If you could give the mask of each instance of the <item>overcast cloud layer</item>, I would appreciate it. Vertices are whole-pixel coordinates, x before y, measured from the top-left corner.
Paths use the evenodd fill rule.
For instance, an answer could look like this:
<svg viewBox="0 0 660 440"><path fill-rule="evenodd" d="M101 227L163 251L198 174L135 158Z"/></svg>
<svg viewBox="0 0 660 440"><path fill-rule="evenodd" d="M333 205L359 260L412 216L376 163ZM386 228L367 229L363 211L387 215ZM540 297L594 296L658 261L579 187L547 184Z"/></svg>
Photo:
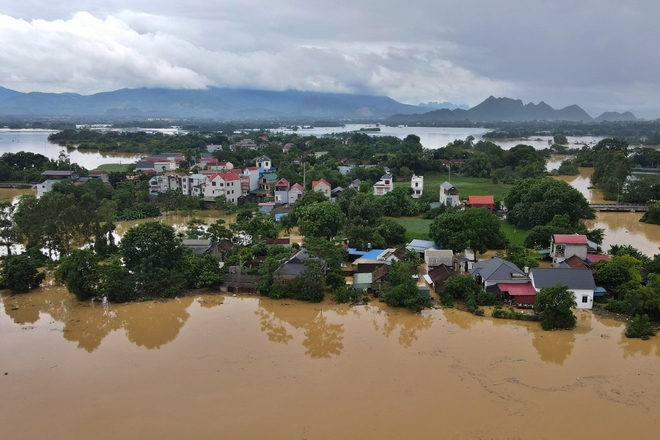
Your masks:
<svg viewBox="0 0 660 440"><path fill-rule="evenodd" d="M641 116L660 116L660 59L657 55L660 3L644 0L615 1L611 0L557 0L550 2L535 0L377 0L328 1L312 0L224 0L219 2L158 0L108 1L71 0L61 4L36 0L0 0L0 85L15 90L28 91L92 93L130 87L203 88L209 86L382 94L404 102L448 101L476 105L490 95L519 98L526 102L543 100L556 108L576 103L595 115L603 110L631 110Z"/></svg>

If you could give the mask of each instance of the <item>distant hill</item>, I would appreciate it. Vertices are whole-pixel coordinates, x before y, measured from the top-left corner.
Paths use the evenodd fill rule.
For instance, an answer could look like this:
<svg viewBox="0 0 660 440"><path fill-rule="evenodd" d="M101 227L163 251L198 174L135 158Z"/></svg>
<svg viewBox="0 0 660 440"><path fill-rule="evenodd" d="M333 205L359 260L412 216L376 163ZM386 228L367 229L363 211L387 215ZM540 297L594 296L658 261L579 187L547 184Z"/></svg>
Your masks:
<svg viewBox="0 0 660 440"><path fill-rule="evenodd" d="M456 109L462 109L466 110L469 109L469 105L463 104L457 105L450 102L445 101L440 103L436 102L420 103L417 107L436 109L447 109L451 110Z"/></svg>
<svg viewBox="0 0 660 440"><path fill-rule="evenodd" d="M22 93L0 87L0 115L45 116L53 115L90 116L117 118L132 116L190 118L233 119L253 119L299 117L332 118L382 118L397 114L411 114L419 111L419 107L400 103L386 96L357 95L293 91L268 91L244 89L214 88L198 90L148 89L124 89L85 96L71 93L60 94L35 92Z"/></svg>
<svg viewBox="0 0 660 440"><path fill-rule="evenodd" d="M529 103L524 105L522 101L508 98L496 98L491 96L480 104L467 110L459 109L441 109L421 114L407 115L401 114L392 116L388 121L394 123L423 123L461 121L469 120L473 122L506 121L519 122L541 120L556 120L580 122L622 121L638 120L630 111L623 114L613 112L607 112L595 119L586 113L583 109L576 105L571 105L562 109L557 110L542 101L538 104Z"/></svg>
<svg viewBox="0 0 660 440"><path fill-rule="evenodd" d="M630 112L619 113L617 112L605 112L598 117L594 120L598 122L606 121L623 122L634 121L639 120Z"/></svg>

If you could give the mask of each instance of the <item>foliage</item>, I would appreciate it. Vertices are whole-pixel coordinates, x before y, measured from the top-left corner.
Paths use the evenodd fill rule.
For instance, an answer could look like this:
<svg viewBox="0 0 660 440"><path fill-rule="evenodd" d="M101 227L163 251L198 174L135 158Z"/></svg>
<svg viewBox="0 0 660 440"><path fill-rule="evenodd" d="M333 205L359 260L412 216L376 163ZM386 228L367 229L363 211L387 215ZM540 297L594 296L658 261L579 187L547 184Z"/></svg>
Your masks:
<svg viewBox="0 0 660 440"><path fill-rule="evenodd" d="M294 299L312 302L321 302L324 297L323 286L324 288L322 264L319 260L312 258L304 259L303 261L305 268L297 278L293 281Z"/></svg>
<svg viewBox="0 0 660 440"><path fill-rule="evenodd" d="M12 294L24 293L39 286L39 285L45 278L45 274L39 272L37 264L34 259L29 256L25 253L17 255L6 256L3 261L2 267L0 271L0 285L10 290Z"/></svg>
<svg viewBox="0 0 660 440"><path fill-rule="evenodd" d="M174 297L184 289L185 281L179 270L179 265L183 256L183 249L175 234L174 230L171 226L156 222L147 222L134 226L125 233L120 244L120 251L126 267L135 275L138 291L142 294L154 297Z"/></svg>
<svg viewBox="0 0 660 440"><path fill-rule="evenodd" d="M330 286L333 291L345 285L346 285L345 279L341 272L337 271L331 271L326 274L325 279L325 285Z"/></svg>
<svg viewBox="0 0 660 440"><path fill-rule="evenodd" d="M482 286L471 276L457 276L449 278L444 284L443 289L443 294L448 295L455 299L463 300L467 299L467 296L471 294L477 297L483 290Z"/></svg>
<svg viewBox="0 0 660 440"><path fill-rule="evenodd" d="M342 228L344 221L344 216L341 210L336 204L328 201L318 203L310 204L301 209L298 214L297 223L301 234L305 236L316 237L323 237L330 239L336 235Z"/></svg>
<svg viewBox="0 0 660 440"><path fill-rule="evenodd" d="M392 265L392 269L387 275L387 279L380 293L379 298L389 306L394 307L407 307L415 312L419 312L424 309L433 306L430 298L425 297L420 294L415 281L412 276L416 271L412 265L406 263L396 262Z"/></svg>
<svg viewBox="0 0 660 440"><path fill-rule="evenodd" d="M350 286L344 283L332 289L333 296L333 300L338 303L349 303L353 304L363 302L367 297L366 295Z"/></svg>
<svg viewBox="0 0 660 440"><path fill-rule="evenodd" d="M55 279L65 285L68 291L74 294L78 300L83 301L93 297L97 295L97 286L99 278L99 268L96 256L93 251L82 249L84 250L73 250L69 256L62 259L59 266L55 272Z"/></svg>
<svg viewBox="0 0 660 440"><path fill-rule="evenodd" d="M496 301L496 297L494 293L492 292L488 292L484 290L480 290L482 291L479 291L476 297L476 301L479 306L490 306L494 305Z"/></svg>
<svg viewBox="0 0 660 440"><path fill-rule="evenodd" d="M528 321L539 321L539 316L537 315L522 313L513 311L512 309L508 311L501 308L496 307L492 313L492 318L505 319L510 319Z"/></svg>
<svg viewBox="0 0 660 440"><path fill-rule="evenodd" d="M474 294L472 293L468 293L466 299L466 304L468 311L477 316L484 316L484 310L479 308L477 300Z"/></svg>
<svg viewBox="0 0 660 440"><path fill-rule="evenodd" d="M18 229L16 228L12 218L14 213L15 207L11 202L0 202L0 246L5 247L7 255L12 255L12 246L18 244L20 237Z"/></svg>
<svg viewBox="0 0 660 440"><path fill-rule="evenodd" d="M539 266L539 261L536 252L531 249L525 248L526 247L510 244L509 245L506 250L506 254L503 258L511 262L520 268L528 267L530 268Z"/></svg>
<svg viewBox="0 0 660 440"><path fill-rule="evenodd" d="M627 323L626 328L625 335L629 338L640 338L643 340L648 340L651 336L655 336L656 332L653 326L650 322L649 316L645 314L640 316L638 313L632 320Z"/></svg>
<svg viewBox="0 0 660 440"><path fill-rule="evenodd" d="M97 292L99 297L106 297L109 302L122 303L132 301L136 299L136 293L135 278L121 262L120 258L114 258L109 263L98 266L99 275Z"/></svg>
<svg viewBox="0 0 660 440"><path fill-rule="evenodd" d="M580 219L589 218L594 218L593 210L589 207L589 203L579 191L563 181L551 178L525 179L518 182L510 189L509 193L505 199L505 203L509 211L507 215L507 222L524 229L529 229L535 226L548 224L556 214L567 214L571 225L576 225Z"/></svg>
<svg viewBox="0 0 660 440"><path fill-rule="evenodd" d="M536 297L534 307L535 313L540 314L539 318L543 330L562 329L571 329L575 327L577 320L571 309L576 306L574 297L566 285L558 284L558 286L542 288Z"/></svg>
<svg viewBox="0 0 660 440"><path fill-rule="evenodd" d="M469 248L474 252L475 261L478 253L483 253L490 249L498 249L504 247L506 243L506 238L500 229L501 223L497 216L482 208L475 208L462 211L444 213L435 218L430 225L429 234L436 244L440 245L457 253Z"/></svg>
<svg viewBox="0 0 660 440"><path fill-rule="evenodd" d="M642 222L652 224L660 224L660 202L657 202L650 205L639 221Z"/></svg>

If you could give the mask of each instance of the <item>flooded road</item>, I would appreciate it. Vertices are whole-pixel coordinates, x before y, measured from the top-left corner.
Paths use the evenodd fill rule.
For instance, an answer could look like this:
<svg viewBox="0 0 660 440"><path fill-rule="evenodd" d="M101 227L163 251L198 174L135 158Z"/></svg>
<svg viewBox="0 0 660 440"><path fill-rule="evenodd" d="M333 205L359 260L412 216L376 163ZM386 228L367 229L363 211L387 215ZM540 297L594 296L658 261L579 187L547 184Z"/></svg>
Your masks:
<svg viewBox="0 0 660 440"><path fill-rule="evenodd" d="M542 332L536 323L524 323L478 317L455 310L434 310L418 315L379 304L350 308L329 303L311 304L252 297L195 296L160 302L113 305L78 303L61 288L50 287L22 296L3 295L0 310L0 424L4 438L84 439L88 438L313 439L362 438L368 439L433 438L461 439L490 438L556 439L560 438L655 439L660 425L660 338L645 341L624 339L622 323L594 317L589 311L578 311L578 327L572 332Z"/></svg>

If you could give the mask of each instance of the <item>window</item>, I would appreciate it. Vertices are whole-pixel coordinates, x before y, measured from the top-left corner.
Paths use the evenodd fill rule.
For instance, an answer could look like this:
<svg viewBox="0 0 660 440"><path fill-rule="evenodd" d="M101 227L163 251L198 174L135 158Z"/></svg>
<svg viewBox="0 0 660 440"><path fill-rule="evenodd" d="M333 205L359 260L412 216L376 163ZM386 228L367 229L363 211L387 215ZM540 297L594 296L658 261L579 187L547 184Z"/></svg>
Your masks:
<svg viewBox="0 0 660 440"><path fill-rule="evenodd" d="M587 295L583 295L582 298L582 303L587 303L588 301L588 297Z"/></svg>

